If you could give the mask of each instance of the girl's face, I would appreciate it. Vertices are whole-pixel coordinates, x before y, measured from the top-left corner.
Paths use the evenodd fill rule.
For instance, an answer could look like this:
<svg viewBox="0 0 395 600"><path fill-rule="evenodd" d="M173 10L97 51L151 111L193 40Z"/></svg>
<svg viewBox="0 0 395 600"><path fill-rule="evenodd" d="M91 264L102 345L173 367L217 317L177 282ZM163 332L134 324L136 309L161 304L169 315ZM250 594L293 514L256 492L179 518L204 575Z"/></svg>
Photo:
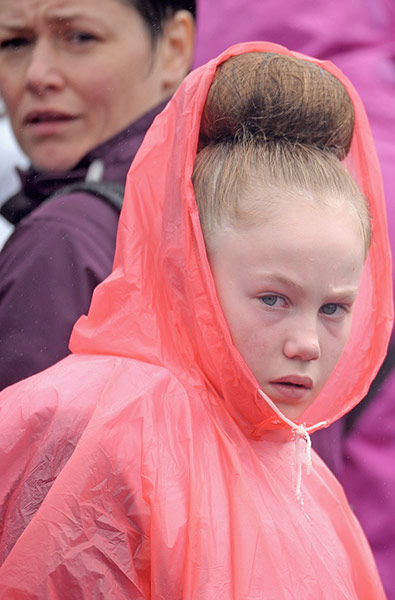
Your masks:
<svg viewBox="0 0 395 600"><path fill-rule="evenodd" d="M114 135L166 97L169 92L164 90L163 73L161 67L161 40L153 47L149 30L139 13L119 0L0 0L0 92L6 104L15 134L20 144L35 166L43 170L65 170L71 168L89 151Z"/></svg>
<svg viewBox="0 0 395 600"><path fill-rule="evenodd" d="M349 335L353 305L357 295L364 259L364 248L360 227L355 215L344 206L336 208L314 207L305 201L282 204L262 223L245 228L227 227L216 233L209 254L209 258L220 302L234 342L262 389L289 419L297 419L319 394L335 367L342 353Z"/></svg>

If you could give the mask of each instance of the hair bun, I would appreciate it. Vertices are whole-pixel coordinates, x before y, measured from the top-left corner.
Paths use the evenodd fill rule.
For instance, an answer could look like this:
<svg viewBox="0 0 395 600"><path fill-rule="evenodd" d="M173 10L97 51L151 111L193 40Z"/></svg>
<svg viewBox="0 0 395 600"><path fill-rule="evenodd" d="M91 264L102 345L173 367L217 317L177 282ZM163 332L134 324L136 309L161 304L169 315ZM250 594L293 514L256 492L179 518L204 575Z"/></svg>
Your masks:
<svg viewBox="0 0 395 600"><path fill-rule="evenodd" d="M219 66L209 91L201 122L201 146L213 142L243 140L246 135L260 141L285 141L304 144L333 152L341 161L346 155L350 147L354 128L354 111L352 102L345 88L337 78L324 69L309 61L281 54L254 52L232 57Z"/></svg>

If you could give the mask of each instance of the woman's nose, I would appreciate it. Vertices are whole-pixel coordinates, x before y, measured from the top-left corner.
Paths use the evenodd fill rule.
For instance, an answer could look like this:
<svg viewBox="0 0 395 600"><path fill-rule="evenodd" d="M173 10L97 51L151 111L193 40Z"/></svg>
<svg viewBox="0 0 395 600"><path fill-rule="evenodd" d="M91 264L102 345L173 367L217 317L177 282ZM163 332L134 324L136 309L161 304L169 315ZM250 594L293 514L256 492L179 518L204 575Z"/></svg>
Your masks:
<svg viewBox="0 0 395 600"><path fill-rule="evenodd" d="M284 355L288 358L297 358L304 361L318 360L321 354L319 340L316 331L312 328L295 331L290 331L285 341L283 349Z"/></svg>
<svg viewBox="0 0 395 600"><path fill-rule="evenodd" d="M42 95L49 90L56 90L61 88L63 84L63 79L59 67L58 60L55 49L48 43L43 40L37 40L32 47L29 64L26 73L26 86L31 92L37 95Z"/></svg>

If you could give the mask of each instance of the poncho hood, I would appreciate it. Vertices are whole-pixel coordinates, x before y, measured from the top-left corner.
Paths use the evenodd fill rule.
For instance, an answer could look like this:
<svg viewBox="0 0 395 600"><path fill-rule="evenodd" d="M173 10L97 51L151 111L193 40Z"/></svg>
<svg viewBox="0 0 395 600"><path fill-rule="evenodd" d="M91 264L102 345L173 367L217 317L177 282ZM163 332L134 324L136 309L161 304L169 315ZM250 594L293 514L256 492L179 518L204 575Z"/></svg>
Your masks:
<svg viewBox="0 0 395 600"><path fill-rule="evenodd" d="M197 150L200 122L208 91L218 65L232 56L252 51L273 52L296 56L316 63L336 76L346 86L355 108L355 128L351 150L345 162L370 202L373 227L373 242L365 265L358 299L355 307L350 338L336 369L326 387L299 421L311 428L329 424L351 409L365 394L385 355L392 324L391 262L380 171L365 111L355 90L347 79L333 64L309 58L273 44L256 42L237 45L188 76L166 108L156 119L148 132L128 174L124 207L121 214L113 272L95 291L88 316L80 318L74 329L70 346L73 353L107 354L133 358L144 362L166 367L182 380L186 379L197 388L203 384L211 389L248 436L260 439L268 430L288 428L259 393L258 384L234 345L219 304L206 254L191 178Z"/></svg>
<svg viewBox="0 0 395 600"><path fill-rule="evenodd" d="M191 182L202 110L217 64L235 54L252 50L289 52L271 44L254 43L235 47L189 77L149 131L129 173L113 274L95 290L90 313L76 324L71 344L74 354L54 366L5 390L1 397L0 458L3 467L0 490L0 598L6 600L122 598L210 600L307 599L383 600L384 595L369 547L337 481L315 453L308 453L308 437L276 435L294 427L276 414L259 393L258 385L233 344L218 302L207 259ZM350 342L328 387L301 420L308 425L336 418L361 398L384 356L391 323L391 293L389 254L379 172L363 108L346 81L355 102L358 123L349 162L372 202L374 240L365 271ZM341 77L332 65L324 65Z"/></svg>

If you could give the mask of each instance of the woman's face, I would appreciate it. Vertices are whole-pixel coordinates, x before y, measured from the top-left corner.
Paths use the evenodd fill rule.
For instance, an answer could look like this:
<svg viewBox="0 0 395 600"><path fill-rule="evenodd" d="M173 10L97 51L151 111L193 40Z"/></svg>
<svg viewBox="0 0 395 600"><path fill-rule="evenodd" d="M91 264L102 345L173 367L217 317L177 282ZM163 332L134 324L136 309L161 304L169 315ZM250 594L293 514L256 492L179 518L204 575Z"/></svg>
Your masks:
<svg viewBox="0 0 395 600"><path fill-rule="evenodd" d="M15 134L22 148L38 169L48 171L70 169L88 152L120 131L148 110L167 97L169 93L165 88L161 66L161 39L154 48L147 26L138 12L120 0L0 0L0 93L4 98Z"/></svg>

